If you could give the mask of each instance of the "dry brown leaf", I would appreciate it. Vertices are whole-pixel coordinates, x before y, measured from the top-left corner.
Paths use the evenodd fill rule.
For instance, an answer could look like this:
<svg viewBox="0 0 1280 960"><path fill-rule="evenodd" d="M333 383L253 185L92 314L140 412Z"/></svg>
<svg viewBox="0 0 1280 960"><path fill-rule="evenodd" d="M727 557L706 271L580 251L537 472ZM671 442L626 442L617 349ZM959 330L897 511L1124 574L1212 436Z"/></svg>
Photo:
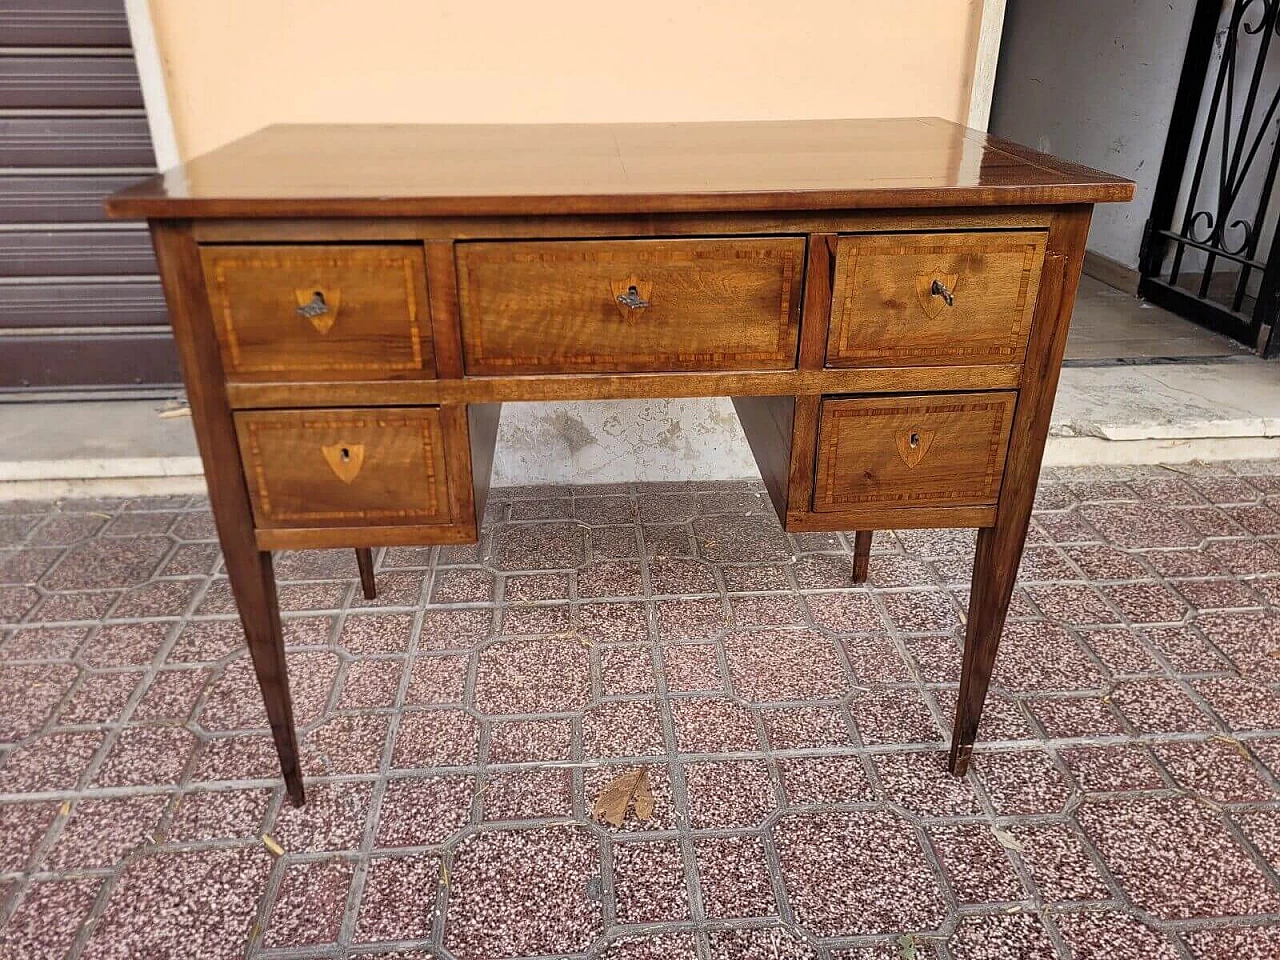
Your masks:
<svg viewBox="0 0 1280 960"><path fill-rule="evenodd" d="M653 817L656 807L656 803L648 777L647 769L642 768L636 785L634 808L637 819L642 822L647 822Z"/></svg>
<svg viewBox="0 0 1280 960"><path fill-rule="evenodd" d="M628 809L634 804L636 818L643 822L647 821L654 815L655 803L646 768L642 767L612 779L597 795L593 804L593 816L617 828L621 827L626 818Z"/></svg>

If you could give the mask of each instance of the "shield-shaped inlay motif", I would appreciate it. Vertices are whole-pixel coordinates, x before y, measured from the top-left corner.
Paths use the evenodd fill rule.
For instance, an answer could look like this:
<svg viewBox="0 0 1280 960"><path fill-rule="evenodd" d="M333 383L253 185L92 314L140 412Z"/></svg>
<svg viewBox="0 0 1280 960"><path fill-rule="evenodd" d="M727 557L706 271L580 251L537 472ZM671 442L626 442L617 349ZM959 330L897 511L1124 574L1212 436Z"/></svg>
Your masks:
<svg viewBox="0 0 1280 960"><path fill-rule="evenodd" d="M896 437L896 445L900 456L909 468L914 468L923 460L935 437L935 431L913 428L900 432Z"/></svg>
<svg viewBox="0 0 1280 960"><path fill-rule="evenodd" d="M609 281L615 307L624 319L633 319L642 314L649 304L652 288L652 282L638 279L633 275L623 279Z"/></svg>
<svg viewBox="0 0 1280 960"><path fill-rule="evenodd" d="M341 295L339 289L309 287L294 289L297 303L297 313L308 320L318 333L326 335L336 322L341 301Z"/></svg>
<svg viewBox="0 0 1280 960"><path fill-rule="evenodd" d="M948 306L942 295L933 293L934 281L939 281L948 291L955 293L960 274L954 273L945 274L938 271L916 276L916 291L921 307L929 319L936 319Z"/></svg>
<svg viewBox="0 0 1280 960"><path fill-rule="evenodd" d="M362 469L365 453L365 448L363 444L354 444L337 443L329 445L322 445L321 450L330 467L342 482L350 485L355 479Z"/></svg>

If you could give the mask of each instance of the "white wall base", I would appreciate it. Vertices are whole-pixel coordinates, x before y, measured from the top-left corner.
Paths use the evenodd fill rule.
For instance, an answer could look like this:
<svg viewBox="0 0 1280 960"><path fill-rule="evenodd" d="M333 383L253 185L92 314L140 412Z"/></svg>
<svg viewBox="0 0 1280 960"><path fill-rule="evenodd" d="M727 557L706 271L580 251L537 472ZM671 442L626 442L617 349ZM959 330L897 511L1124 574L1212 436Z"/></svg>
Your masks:
<svg viewBox="0 0 1280 960"><path fill-rule="evenodd" d="M493 477L494 485L729 479L758 478L759 473L729 398L706 398L548 403L512 403L503 405Z"/></svg>
<svg viewBox="0 0 1280 960"><path fill-rule="evenodd" d="M1070 367L1063 370L1044 461L1051 466L1126 465L1280 457L1280 366L1251 356L1229 361L1165 365ZM551 484L758 478L752 455L729 399L714 398L506 404L502 413L493 477L494 485ZM203 488L189 419L157 419L157 404L149 401L88 402L82 403L0 405L0 499L190 493Z"/></svg>

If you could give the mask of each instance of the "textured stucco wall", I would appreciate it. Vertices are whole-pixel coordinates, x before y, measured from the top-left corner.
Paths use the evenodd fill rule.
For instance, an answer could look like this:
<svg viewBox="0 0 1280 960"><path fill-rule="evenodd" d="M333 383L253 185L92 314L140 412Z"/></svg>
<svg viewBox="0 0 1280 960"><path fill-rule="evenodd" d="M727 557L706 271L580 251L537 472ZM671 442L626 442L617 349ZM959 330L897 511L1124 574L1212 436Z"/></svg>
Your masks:
<svg viewBox="0 0 1280 960"><path fill-rule="evenodd" d="M1136 270L1145 221L1149 215L1195 3L1191 0L1019 0L1008 4L989 126L992 132L1054 154L1133 179L1138 185L1133 203L1101 204L1094 211L1088 248Z"/></svg>

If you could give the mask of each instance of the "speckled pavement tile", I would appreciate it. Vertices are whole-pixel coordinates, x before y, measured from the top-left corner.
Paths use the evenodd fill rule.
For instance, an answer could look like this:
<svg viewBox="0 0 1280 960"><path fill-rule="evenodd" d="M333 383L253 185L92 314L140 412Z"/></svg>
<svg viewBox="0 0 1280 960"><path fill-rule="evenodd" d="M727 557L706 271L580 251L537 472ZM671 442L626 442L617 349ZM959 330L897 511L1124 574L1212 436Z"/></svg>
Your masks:
<svg viewBox="0 0 1280 960"><path fill-rule="evenodd" d="M1280 949L1280 463L1046 472L971 772L958 780L945 771L974 541L972 531L878 532L867 587L849 584L850 537L783 534L758 483L496 489L479 545L378 551L379 599L363 601L349 550L282 554L276 563L309 804L289 806L207 511L201 497L4 504L0 533L0 956L20 958L228 957L273 960L580 958L587 960L900 960L912 950L917 960L1277 960ZM617 828L593 819L593 801L607 783L646 769L656 810Z"/></svg>

